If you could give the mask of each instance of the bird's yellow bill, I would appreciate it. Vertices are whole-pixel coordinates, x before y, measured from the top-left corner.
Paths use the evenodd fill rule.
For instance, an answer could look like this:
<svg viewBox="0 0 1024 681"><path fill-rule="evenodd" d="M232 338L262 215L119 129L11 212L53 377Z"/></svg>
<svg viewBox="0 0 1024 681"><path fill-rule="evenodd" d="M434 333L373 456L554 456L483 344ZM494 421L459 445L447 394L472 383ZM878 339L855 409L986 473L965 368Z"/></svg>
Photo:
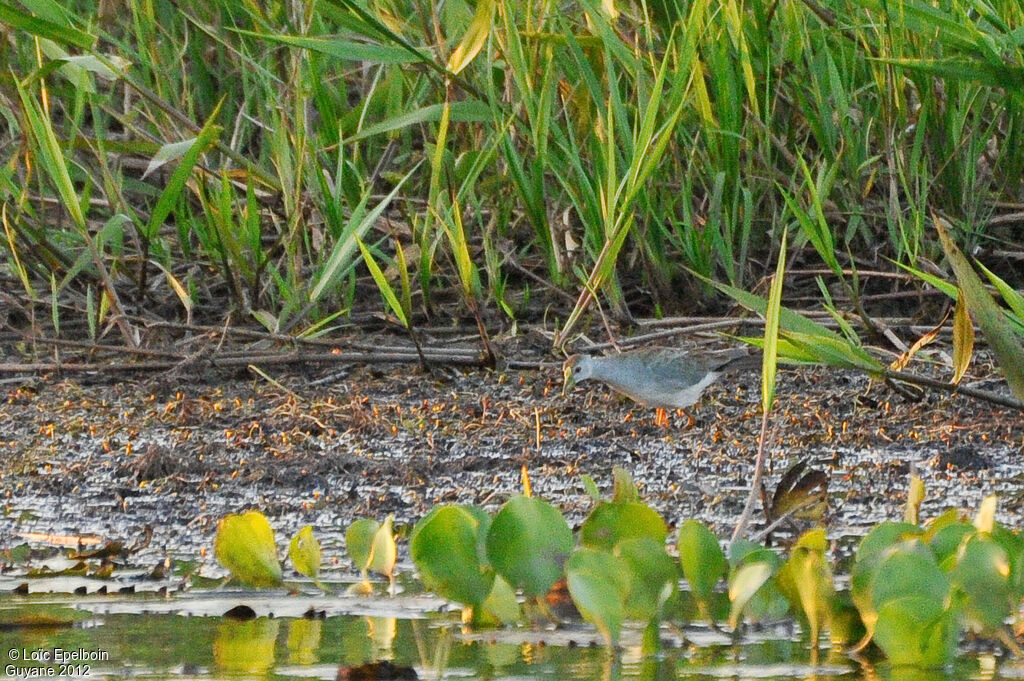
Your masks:
<svg viewBox="0 0 1024 681"><path fill-rule="evenodd" d="M563 368L563 378L562 397L566 396L569 389L573 388L572 377L572 368L567 363Z"/></svg>

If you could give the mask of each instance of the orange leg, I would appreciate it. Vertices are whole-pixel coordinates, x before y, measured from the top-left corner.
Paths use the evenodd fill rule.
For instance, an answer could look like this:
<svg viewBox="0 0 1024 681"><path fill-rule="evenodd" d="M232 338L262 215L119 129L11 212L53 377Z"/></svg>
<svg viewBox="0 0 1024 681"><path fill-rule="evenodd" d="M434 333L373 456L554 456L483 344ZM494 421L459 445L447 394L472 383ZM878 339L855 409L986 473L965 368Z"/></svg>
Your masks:
<svg viewBox="0 0 1024 681"><path fill-rule="evenodd" d="M667 412L664 408L656 408L656 413L655 424L660 427L667 428L670 424Z"/></svg>
<svg viewBox="0 0 1024 681"><path fill-rule="evenodd" d="M692 414L688 411L684 409L679 409L678 411L687 418L687 424L684 428L688 430L694 427L696 421Z"/></svg>

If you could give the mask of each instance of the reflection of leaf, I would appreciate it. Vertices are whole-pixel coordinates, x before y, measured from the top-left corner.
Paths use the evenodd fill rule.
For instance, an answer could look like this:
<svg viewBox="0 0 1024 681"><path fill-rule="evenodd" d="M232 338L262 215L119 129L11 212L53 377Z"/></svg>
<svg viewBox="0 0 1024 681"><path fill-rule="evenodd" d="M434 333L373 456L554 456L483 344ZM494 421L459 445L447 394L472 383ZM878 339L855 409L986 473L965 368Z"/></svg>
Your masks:
<svg viewBox="0 0 1024 681"><path fill-rule="evenodd" d="M975 336L972 322L964 298L963 290L960 288L955 307L953 329L953 365L954 373L951 383L958 384L966 372L972 358Z"/></svg>
<svg viewBox="0 0 1024 681"><path fill-rule="evenodd" d="M263 676L274 666L276 641L281 623L280 619L261 617L254 620L243 622L224 621L218 628L213 643L213 657L216 668L221 671Z"/></svg>
<svg viewBox="0 0 1024 681"><path fill-rule="evenodd" d="M941 218L934 216L934 221L942 246L953 269L969 310L978 323L996 358L998 364L1003 371L1010 389L1018 399L1024 399L1024 350L1000 308L988 293L980 279L966 258L951 238L947 230L947 223Z"/></svg>
<svg viewBox="0 0 1024 681"><path fill-rule="evenodd" d="M288 661L292 664L298 664L307 666L315 664L319 661L317 654L321 644L323 620L312 618L302 617L292 619L288 622L287 637Z"/></svg>
<svg viewBox="0 0 1024 681"><path fill-rule="evenodd" d="M997 632L1010 616L1015 601L1009 577L1011 572L1009 558L1005 550L987 534L977 534L966 541L960 549L955 568L951 575L955 584L966 597L964 604L965 615L973 626L985 633Z"/></svg>

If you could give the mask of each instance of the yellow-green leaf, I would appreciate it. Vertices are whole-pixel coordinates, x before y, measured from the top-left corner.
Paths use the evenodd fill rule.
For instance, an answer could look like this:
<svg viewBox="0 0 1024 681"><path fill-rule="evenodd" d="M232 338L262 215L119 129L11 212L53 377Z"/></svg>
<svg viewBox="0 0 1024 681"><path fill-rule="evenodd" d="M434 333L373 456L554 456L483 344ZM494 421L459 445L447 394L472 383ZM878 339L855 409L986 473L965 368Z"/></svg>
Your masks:
<svg viewBox="0 0 1024 681"><path fill-rule="evenodd" d="M774 402L780 321L781 298L785 268L787 230L783 231L775 276L770 289L765 318L764 346L762 374L762 411L768 412Z"/></svg>
<svg viewBox="0 0 1024 681"><path fill-rule="evenodd" d="M397 548L393 533L393 517L389 516L374 535L368 569L391 578L393 574L397 556Z"/></svg>
<svg viewBox="0 0 1024 681"><path fill-rule="evenodd" d="M475 14L467 30L460 43L452 53L449 60L448 69L452 74L458 74L473 60L483 47L491 30L495 6L494 0L478 0Z"/></svg>
<svg viewBox="0 0 1024 681"><path fill-rule="evenodd" d="M409 328L409 321L404 307L399 300L393 288L369 250L357 235L356 240L364 261L387 304L405 327Z"/></svg>
<svg viewBox="0 0 1024 681"><path fill-rule="evenodd" d="M925 487L923 481L917 474L911 475L904 516L904 521L910 524L917 525L919 521L919 508L925 496Z"/></svg>
<svg viewBox="0 0 1024 681"><path fill-rule="evenodd" d="M954 373L951 383L958 384L966 372L972 357L975 337L973 325L965 301L963 290L959 289L954 313L953 332L953 365Z"/></svg>
<svg viewBox="0 0 1024 681"><path fill-rule="evenodd" d="M214 546L216 558L220 564L231 572L234 577L247 584L258 587L275 586L282 582L282 574L276 551L274 532L263 513L254 510L241 515L228 515L219 522Z"/></svg>
<svg viewBox="0 0 1024 681"><path fill-rule="evenodd" d="M980 532L992 533L995 523L995 513L997 505L997 496L993 494L986 497L981 503L974 521L974 525Z"/></svg>
<svg viewBox="0 0 1024 681"><path fill-rule="evenodd" d="M289 548L289 556L294 567L299 573L315 579L319 573L322 555L320 545L314 534L311 526L305 526L292 538Z"/></svg>

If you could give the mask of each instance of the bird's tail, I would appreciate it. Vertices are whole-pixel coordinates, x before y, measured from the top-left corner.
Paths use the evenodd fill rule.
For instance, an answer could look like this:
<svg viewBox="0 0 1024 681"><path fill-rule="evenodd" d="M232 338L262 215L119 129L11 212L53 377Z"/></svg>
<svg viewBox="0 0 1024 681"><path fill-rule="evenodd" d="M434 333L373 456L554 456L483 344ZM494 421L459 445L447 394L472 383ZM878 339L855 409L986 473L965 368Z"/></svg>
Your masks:
<svg viewBox="0 0 1024 681"><path fill-rule="evenodd" d="M761 368L763 361L763 354L759 349L757 351L739 356L726 361L717 370L723 373L749 371Z"/></svg>

